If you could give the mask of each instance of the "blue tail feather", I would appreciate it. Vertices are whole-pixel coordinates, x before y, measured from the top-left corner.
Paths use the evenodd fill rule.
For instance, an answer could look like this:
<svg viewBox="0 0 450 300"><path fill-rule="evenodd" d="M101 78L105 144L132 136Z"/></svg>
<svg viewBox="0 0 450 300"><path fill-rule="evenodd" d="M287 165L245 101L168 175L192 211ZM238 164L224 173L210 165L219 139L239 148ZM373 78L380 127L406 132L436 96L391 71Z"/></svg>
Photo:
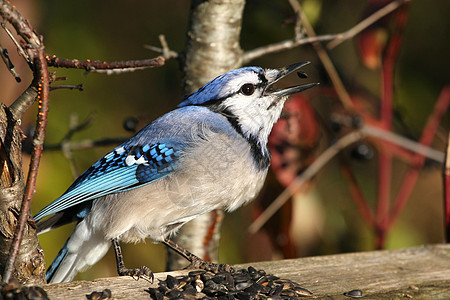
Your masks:
<svg viewBox="0 0 450 300"><path fill-rule="evenodd" d="M67 240L53 261L50 266L47 270L46 274L46 278L47 282L50 282L56 273L62 263L66 257L68 253L68 247L67 249L68 240Z"/></svg>

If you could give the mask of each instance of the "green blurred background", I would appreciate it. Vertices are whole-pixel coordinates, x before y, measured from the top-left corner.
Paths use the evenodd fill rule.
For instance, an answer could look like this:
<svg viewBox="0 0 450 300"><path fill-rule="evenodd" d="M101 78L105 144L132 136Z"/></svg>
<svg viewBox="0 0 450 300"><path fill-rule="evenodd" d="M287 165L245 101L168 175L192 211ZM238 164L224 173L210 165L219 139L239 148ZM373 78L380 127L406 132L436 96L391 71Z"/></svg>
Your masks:
<svg viewBox="0 0 450 300"><path fill-rule="evenodd" d="M170 0L162 1L92 1L22 0L12 2L44 38L47 53L70 59L93 59L111 61L143 59L158 56L144 48L144 44L159 46L158 35L164 34L172 51L184 50L190 2ZM65 76L68 80L54 84L84 84L84 91L56 90L51 92L46 144L58 144L68 131L70 119L74 116L81 122L91 115L95 120L89 127L75 135L73 140L132 136L122 126L123 120L129 117L138 118L140 127L175 107L181 99L181 73L177 61L169 60L164 67L110 76L66 69L51 69L58 76ZM450 0L430 1L411 1L408 21L397 66L395 85L395 103L397 132L417 140L442 87L449 81L450 27ZM369 250L374 248L374 235L362 220L351 198L346 184L335 163L331 163L317 177L309 193L294 201L293 210L292 238L297 246L298 256ZM398 248L443 241L442 184L440 164L427 163L420 176L410 201L388 237L387 248ZM293 37L294 15L287 1L277 0L250 0L245 7L241 43L242 49L247 50ZM226 215L220 249L220 260L230 264L283 257L263 232L249 237L244 229L251 223L252 203L236 212ZM335 1L331 0L308 0L301 2L318 35L346 31L362 19L366 2L358 0ZM368 69L361 63L354 39L345 42L329 53L349 91L361 91L375 99L379 96L379 72ZM47 151L43 156L32 208L33 214L63 193L74 179L68 161L60 151ZM310 60L313 64L306 68L311 81L320 81L323 87L330 84L311 46L307 45L279 54L274 54L255 60L252 64L267 67L278 67L302 60ZM31 75L5 34L0 32L0 43L7 48L23 79L18 85L4 67L0 65L0 101L10 104L29 84ZM150 242L144 244L123 246L126 266L131 267L146 265L156 272L165 270L165 248ZM46 256L47 265L51 262L74 227L66 226L39 237ZM353 166L368 197L374 200L376 159L354 162ZM78 275L78 280L116 275L116 267L111 250L102 261L89 270ZM114 146L74 152L74 158L81 173ZM433 146L443 152L450 125L450 119L447 113ZM318 97L312 101L320 116L326 118L331 100ZM402 162L395 162L393 184L394 192L406 167ZM33 127L36 111L35 107L27 113L22 124L25 131ZM24 170L28 167L28 157L24 158ZM277 191L268 191L264 193L276 196Z"/></svg>

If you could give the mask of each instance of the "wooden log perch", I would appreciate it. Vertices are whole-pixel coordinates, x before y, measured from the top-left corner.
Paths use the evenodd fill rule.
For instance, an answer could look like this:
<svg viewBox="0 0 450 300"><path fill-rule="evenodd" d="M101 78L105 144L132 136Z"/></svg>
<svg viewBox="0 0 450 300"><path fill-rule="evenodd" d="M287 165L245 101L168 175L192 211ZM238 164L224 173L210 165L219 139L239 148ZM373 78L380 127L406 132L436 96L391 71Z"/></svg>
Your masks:
<svg viewBox="0 0 450 300"><path fill-rule="evenodd" d="M251 265L257 269L262 269L281 278L290 279L297 282L303 287L313 292L312 299L353 299L343 295L347 291L358 289L362 291L364 299L450 299L450 244L437 244L397 250L387 250L312 257L287 260L264 262L235 266L236 270ZM95 291L101 292L105 289L110 289L112 293L112 299L150 299L149 295L145 290L151 286L156 288L158 279L164 280L169 273L173 276L184 275L189 272L184 270L175 272L159 273L155 274L155 283L151 284L143 279L135 280L130 277L120 277L104 278L91 281L80 281L68 283L47 285L43 287L51 299L88 299L85 297Z"/></svg>

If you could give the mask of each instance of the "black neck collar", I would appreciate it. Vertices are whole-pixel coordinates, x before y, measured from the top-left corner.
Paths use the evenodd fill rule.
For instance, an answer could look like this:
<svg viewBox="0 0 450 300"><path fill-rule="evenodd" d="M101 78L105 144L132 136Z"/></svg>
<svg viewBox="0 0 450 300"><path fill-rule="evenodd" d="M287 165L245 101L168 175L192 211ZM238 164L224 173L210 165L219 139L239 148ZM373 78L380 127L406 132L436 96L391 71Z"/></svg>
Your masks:
<svg viewBox="0 0 450 300"><path fill-rule="evenodd" d="M231 111L227 108L225 108L221 105L221 101L217 101L203 106L216 113L223 115L228 121L237 133L243 137L249 144L251 148L252 157L256 166L259 170L263 170L267 169L270 164L271 154L266 145L261 145L257 137L253 135L248 136L244 134L241 125L238 120L238 117Z"/></svg>

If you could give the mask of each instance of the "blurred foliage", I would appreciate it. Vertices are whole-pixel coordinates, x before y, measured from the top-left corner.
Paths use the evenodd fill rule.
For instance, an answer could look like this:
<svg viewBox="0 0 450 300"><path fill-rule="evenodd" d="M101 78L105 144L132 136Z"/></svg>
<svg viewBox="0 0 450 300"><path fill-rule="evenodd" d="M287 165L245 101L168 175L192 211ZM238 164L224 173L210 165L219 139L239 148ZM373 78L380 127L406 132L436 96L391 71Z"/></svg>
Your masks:
<svg viewBox="0 0 450 300"><path fill-rule="evenodd" d="M63 58L92 59L111 61L142 59L158 55L143 48L144 44L159 46L158 34L164 34L171 49L175 51L183 51L188 21L189 1L110 1L104 0L92 1L22 0L13 2L23 14L45 38L46 52ZM58 144L67 132L71 115L76 113L81 121L93 113L96 119L90 127L74 135L74 140L131 136L122 127L122 121L130 115L138 118L140 127L175 107L181 99L181 75L176 60L168 60L165 67L117 75L87 74L81 70L53 69L57 75L67 77L67 81L54 84L84 84L84 91L57 90L52 92L46 144ZM450 2L446 0L410 1L408 22L397 67L395 87L396 131L413 139L417 139L442 87L449 80L450 20L447 15L450 10ZM293 237L299 255L313 255L373 249L374 234L365 226L351 198L346 184L336 164L332 162L316 179L309 193L310 199L297 198L292 209L296 225L311 229L311 234L304 233ZM429 164L421 173L417 186L401 218L389 235L387 247L394 248L443 241L442 192L439 165ZM293 37L294 15L286 0L249 0L245 8L241 44L244 51ZM249 237L243 229L251 223L252 204L226 216L224 225L220 253L221 262L234 263L283 257L263 232ZM347 30L361 20L366 1L304 0L305 11L318 34L336 33ZM348 90L363 94L368 99L377 99L380 90L379 73L363 66L358 56L355 40L350 40L343 43L329 53ZM60 151L48 151L43 156L32 209L34 213L63 193L73 180L68 162ZM277 67L302 60L313 61L306 71L312 81L320 81L323 87L331 84L312 47L308 45L255 60L252 64L268 67ZM9 104L26 88L31 76L3 32L0 36L1 45L8 49L23 78L20 85L0 66L0 100ZM164 270L164 247L148 245L123 245L125 263L129 268L147 264L155 273ZM49 265L71 231L72 225L39 236ZM367 193L374 193L376 189L373 171L376 167L375 159L353 163L359 181ZM78 275L77 279L89 279L116 274L115 260L111 252L93 268ZM112 147L112 146L74 152L75 161L82 172ZM324 125L328 127L328 115L336 101L322 96L313 102ZM274 197L282 190L269 174L269 181L263 193ZM28 112L22 123L25 130L33 127L35 110ZM442 150L445 143L446 134L444 129L436 139L435 148ZM399 174L406 168L400 161L393 166ZM448 114L441 125L448 130L450 119Z"/></svg>

